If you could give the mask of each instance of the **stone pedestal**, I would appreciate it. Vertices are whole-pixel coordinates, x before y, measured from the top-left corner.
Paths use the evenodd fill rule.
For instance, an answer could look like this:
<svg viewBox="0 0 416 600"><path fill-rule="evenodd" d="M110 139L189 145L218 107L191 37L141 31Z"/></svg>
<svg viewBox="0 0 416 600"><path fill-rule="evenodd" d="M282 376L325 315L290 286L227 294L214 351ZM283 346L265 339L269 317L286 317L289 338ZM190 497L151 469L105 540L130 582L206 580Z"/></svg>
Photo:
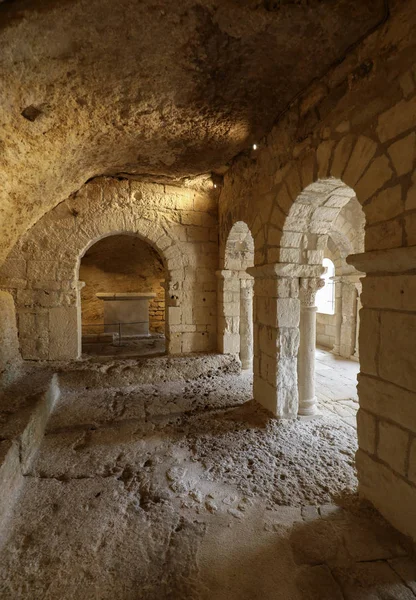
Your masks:
<svg viewBox="0 0 416 600"><path fill-rule="evenodd" d="M96 297L104 301L104 329L105 333L121 333L122 336L141 336L145 337L149 335L149 300L155 297L155 293L135 293L98 293Z"/></svg>
<svg viewBox="0 0 416 600"><path fill-rule="evenodd" d="M253 364L253 280L251 279L240 279L240 321L239 325L240 341L240 358L243 370L251 369Z"/></svg>
<svg viewBox="0 0 416 600"><path fill-rule="evenodd" d="M319 278L301 278L299 290L300 304L300 339L298 357L298 383L299 405L298 414L302 416L313 416L317 413L315 390L315 358L316 336L316 316L317 308L315 304L316 293L325 283L323 279Z"/></svg>

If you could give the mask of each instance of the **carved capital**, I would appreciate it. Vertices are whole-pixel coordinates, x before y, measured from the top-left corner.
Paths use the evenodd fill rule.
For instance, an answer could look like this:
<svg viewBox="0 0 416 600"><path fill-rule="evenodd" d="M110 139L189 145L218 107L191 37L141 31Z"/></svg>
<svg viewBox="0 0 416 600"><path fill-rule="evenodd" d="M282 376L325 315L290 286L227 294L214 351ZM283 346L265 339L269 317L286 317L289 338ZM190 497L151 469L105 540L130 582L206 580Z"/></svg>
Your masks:
<svg viewBox="0 0 416 600"><path fill-rule="evenodd" d="M325 281L320 278L301 278L300 281L299 292L299 296L302 306L309 307L315 307L315 300L317 291L325 285Z"/></svg>

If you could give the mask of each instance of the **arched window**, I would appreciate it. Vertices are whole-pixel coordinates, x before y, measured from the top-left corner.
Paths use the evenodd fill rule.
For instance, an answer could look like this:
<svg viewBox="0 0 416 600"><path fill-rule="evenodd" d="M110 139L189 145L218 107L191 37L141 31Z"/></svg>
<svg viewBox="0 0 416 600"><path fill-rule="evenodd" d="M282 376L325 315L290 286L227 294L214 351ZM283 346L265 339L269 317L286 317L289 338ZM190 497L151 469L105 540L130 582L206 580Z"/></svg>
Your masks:
<svg viewBox="0 0 416 600"><path fill-rule="evenodd" d="M331 315L335 314L335 281L332 279L335 275L335 267L333 262L327 258L323 258L323 266L327 269L325 274L321 277L325 280L325 286L318 290L316 297L317 312L323 314L327 314Z"/></svg>

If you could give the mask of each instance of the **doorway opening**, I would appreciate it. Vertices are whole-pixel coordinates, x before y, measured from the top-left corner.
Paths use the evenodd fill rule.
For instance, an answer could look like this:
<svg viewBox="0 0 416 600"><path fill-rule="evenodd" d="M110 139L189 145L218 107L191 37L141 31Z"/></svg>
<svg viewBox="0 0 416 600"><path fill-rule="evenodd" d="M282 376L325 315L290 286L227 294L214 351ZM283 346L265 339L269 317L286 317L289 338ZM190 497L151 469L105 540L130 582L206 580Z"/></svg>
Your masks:
<svg viewBox="0 0 416 600"><path fill-rule="evenodd" d="M251 371L253 366L253 278L246 270L254 265L254 241L247 224L241 221L234 224L230 232L225 246L223 294L223 303L225 323L224 336L224 348L239 356L241 363L242 369Z"/></svg>
<svg viewBox="0 0 416 600"><path fill-rule="evenodd" d="M137 236L124 234L107 236L93 244L82 257L79 270L81 305L82 339L82 351L84 355L136 357L163 354L166 348L165 339L166 320L165 315L165 269L162 258L152 246Z"/></svg>

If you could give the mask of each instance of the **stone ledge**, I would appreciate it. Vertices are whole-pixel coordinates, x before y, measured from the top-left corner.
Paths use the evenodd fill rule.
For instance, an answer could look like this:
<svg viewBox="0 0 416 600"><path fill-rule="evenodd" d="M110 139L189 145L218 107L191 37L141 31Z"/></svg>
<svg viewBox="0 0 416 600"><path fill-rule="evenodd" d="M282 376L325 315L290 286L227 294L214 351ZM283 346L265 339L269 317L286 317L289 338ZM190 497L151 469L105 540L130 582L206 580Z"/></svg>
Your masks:
<svg viewBox="0 0 416 600"><path fill-rule="evenodd" d="M276 263L272 264L267 264L260 266L247 268L247 272L256 279L271 279L283 277L292 278L309 278L320 277L325 272L325 268L320 265L313 265L289 263Z"/></svg>
<svg viewBox="0 0 416 600"><path fill-rule="evenodd" d="M346 260L348 264L352 265L358 270L367 274L380 273L402 273L415 270L416 266L416 246L412 246L382 250L377 250L348 256Z"/></svg>
<svg viewBox="0 0 416 600"><path fill-rule="evenodd" d="M56 374L48 377L42 391L35 395L31 404L27 405L27 398L22 398L21 405L17 404L17 410L13 413L2 427L1 437L5 438L0 443L0 488L2 492L0 496L0 532L5 524L16 499L24 482L24 476L30 469L43 439L47 421L60 395L58 378ZM3 401L7 401L7 397L3 397Z"/></svg>

